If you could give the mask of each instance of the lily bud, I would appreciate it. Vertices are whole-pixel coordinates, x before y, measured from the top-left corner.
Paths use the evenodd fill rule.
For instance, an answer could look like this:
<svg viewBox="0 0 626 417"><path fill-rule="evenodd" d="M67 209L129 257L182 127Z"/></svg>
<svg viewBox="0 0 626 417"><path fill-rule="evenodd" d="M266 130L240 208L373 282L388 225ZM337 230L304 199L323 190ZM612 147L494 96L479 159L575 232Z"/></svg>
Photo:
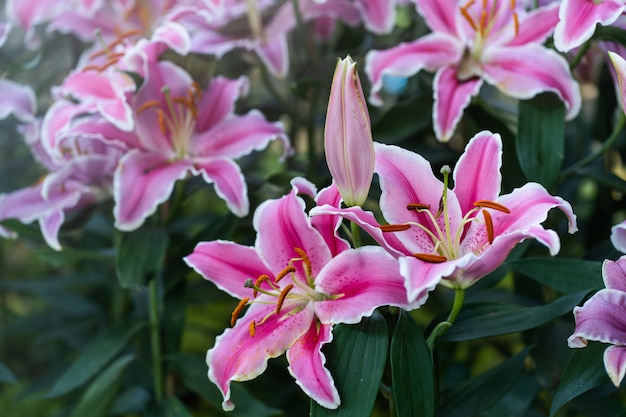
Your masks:
<svg viewBox="0 0 626 417"><path fill-rule="evenodd" d="M325 149L327 163L331 174L345 204L349 206L360 206L365 202L370 188L374 170L374 149L369 115L358 74L356 70L356 64L349 56L342 60L338 60L332 83L326 118L325 133Z"/></svg>
<svg viewBox="0 0 626 417"><path fill-rule="evenodd" d="M626 113L626 60L619 55L613 52L608 52L609 57L614 68L617 78L619 86L619 94L622 106L622 108Z"/></svg>

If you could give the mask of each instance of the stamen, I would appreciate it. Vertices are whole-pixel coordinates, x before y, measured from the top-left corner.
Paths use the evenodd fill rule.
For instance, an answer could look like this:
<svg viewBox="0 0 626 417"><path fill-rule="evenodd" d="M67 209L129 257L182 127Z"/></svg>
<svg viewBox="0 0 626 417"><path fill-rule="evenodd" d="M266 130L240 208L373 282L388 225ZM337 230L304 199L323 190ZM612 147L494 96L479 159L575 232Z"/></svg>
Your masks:
<svg viewBox="0 0 626 417"><path fill-rule="evenodd" d="M145 103L136 110L137 115L138 114L152 107L156 107L160 106L159 102L156 100L150 100Z"/></svg>
<svg viewBox="0 0 626 417"><path fill-rule="evenodd" d="M294 266L290 265L282 270L283 271L279 272L275 278L274 282L277 283L283 278L290 273L294 273L296 270Z"/></svg>
<svg viewBox="0 0 626 417"><path fill-rule="evenodd" d="M294 286L293 284L289 284L280 293L276 307L276 314L279 314L282 307L285 299L288 293L292 290Z"/></svg>
<svg viewBox="0 0 626 417"><path fill-rule="evenodd" d="M305 264L306 270L306 274L307 278L313 277L312 276L312 268L311 263L308 257L304 251L304 250L301 249L296 247L294 249L298 254L301 258L303 263Z"/></svg>
<svg viewBox="0 0 626 417"><path fill-rule="evenodd" d="M514 10L512 13L514 24L515 35L516 37L519 33L519 20L518 15Z"/></svg>
<svg viewBox="0 0 626 417"><path fill-rule="evenodd" d="M250 336L254 337L255 335L255 329L256 325L254 320L250 322L249 328L249 332Z"/></svg>
<svg viewBox="0 0 626 417"><path fill-rule="evenodd" d="M157 116L159 128L161 132L165 135L167 135L167 126L166 128L164 113L159 108Z"/></svg>
<svg viewBox="0 0 626 417"><path fill-rule="evenodd" d="M241 300L240 301L232 313L231 318L231 326L234 326L236 321L244 307L246 306L249 300L250 299L246 297Z"/></svg>
<svg viewBox="0 0 626 417"><path fill-rule="evenodd" d="M258 294L260 287L261 284L265 281L269 280L270 278L267 274L263 274L258 277L253 286L253 297L256 298Z"/></svg>
<svg viewBox="0 0 626 417"><path fill-rule="evenodd" d="M430 209L430 205L418 203L411 203L407 205L407 210L414 210L418 211L423 210L428 210Z"/></svg>
<svg viewBox="0 0 626 417"><path fill-rule="evenodd" d="M491 216L487 210L482 210L482 213L484 218L486 230L489 243L492 244L494 239L494 233L493 222Z"/></svg>
<svg viewBox="0 0 626 417"><path fill-rule="evenodd" d="M391 224L387 225L381 225L377 226L381 229L382 232L395 232L402 231L410 229L411 225L409 224Z"/></svg>
<svg viewBox="0 0 626 417"><path fill-rule="evenodd" d="M483 10L481 13L480 26L480 31L483 36L485 34L485 30L487 26L487 22L488 18L486 10ZM487 3L485 2L484 2L482 3Z"/></svg>
<svg viewBox="0 0 626 417"><path fill-rule="evenodd" d="M493 209L504 213L509 214L510 210L505 206L496 202L488 200L480 200L473 203L474 207L481 207Z"/></svg>
<svg viewBox="0 0 626 417"><path fill-rule="evenodd" d="M423 261L433 263L442 263L447 261L448 259L444 256L433 254L414 253L413 256Z"/></svg>
<svg viewBox="0 0 626 417"><path fill-rule="evenodd" d="M460 8L461 13L463 16L468 22L473 29L474 31L478 31L478 28L472 17L469 13L468 9L475 3L475 0L470 0L464 6Z"/></svg>

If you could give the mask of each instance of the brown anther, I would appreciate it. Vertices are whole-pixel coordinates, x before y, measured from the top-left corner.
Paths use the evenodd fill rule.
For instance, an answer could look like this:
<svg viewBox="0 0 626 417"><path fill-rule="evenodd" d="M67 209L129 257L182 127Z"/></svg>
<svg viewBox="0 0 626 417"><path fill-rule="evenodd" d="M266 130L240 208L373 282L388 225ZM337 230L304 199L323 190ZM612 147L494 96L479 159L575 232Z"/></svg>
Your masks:
<svg viewBox="0 0 626 417"><path fill-rule="evenodd" d="M162 112L159 108L157 116L159 128L161 132L165 135L167 135L167 130L165 122L165 117L163 111Z"/></svg>
<svg viewBox="0 0 626 417"><path fill-rule="evenodd" d="M253 296L255 299L258 294L258 290L263 282L269 280L270 278L268 275L264 274L263 274L259 276L255 282L253 288Z"/></svg>
<svg viewBox="0 0 626 417"><path fill-rule="evenodd" d="M141 113L149 108L154 107L159 107L160 105L161 104L157 101L155 100L151 100L146 102L137 109L136 112L137 114Z"/></svg>
<svg viewBox="0 0 626 417"><path fill-rule="evenodd" d="M463 16L467 21L469 23L473 30L478 31L478 28L472 17L469 13L467 9L468 8L473 4L473 0L464 7L460 8L461 13Z"/></svg>
<svg viewBox="0 0 626 417"><path fill-rule="evenodd" d="M249 332L250 336L254 337L255 335L255 329L256 325L254 320L250 322L249 328Z"/></svg>
<svg viewBox="0 0 626 417"><path fill-rule="evenodd" d="M102 50L97 51L89 55L88 59L90 59L90 60L106 54L108 53L106 49L102 49Z"/></svg>
<svg viewBox="0 0 626 417"><path fill-rule="evenodd" d="M83 73L84 72L87 72L92 70L98 72L100 72L100 67L97 65L88 65L82 68Z"/></svg>
<svg viewBox="0 0 626 417"><path fill-rule="evenodd" d="M519 20L518 16L516 12L513 12L512 14L514 22L515 37L516 36L519 34Z"/></svg>
<svg viewBox="0 0 626 417"><path fill-rule="evenodd" d="M426 210L430 209L430 205L418 203L411 203L407 205L407 210L413 210L417 211L422 210Z"/></svg>
<svg viewBox="0 0 626 417"><path fill-rule="evenodd" d="M312 275L312 268L310 260L306 254L302 249L295 247L294 249L298 254L301 258L306 268L306 275L309 279Z"/></svg>
<svg viewBox="0 0 626 417"><path fill-rule="evenodd" d="M447 261L447 258L444 256L433 254L415 253L412 255L416 258L426 262L433 263L442 263Z"/></svg>
<svg viewBox="0 0 626 417"><path fill-rule="evenodd" d="M382 232L395 232L402 231L410 229L411 225L409 224L391 224L387 225L381 225L377 226L381 229Z"/></svg>
<svg viewBox="0 0 626 417"><path fill-rule="evenodd" d="M241 300L233 311L231 317L231 326L234 326L236 321L244 307L246 306L249 300L250 299L246 297Z"/></svg>
<svg viewBox="0 0 626 417"><path fill-rule="evenodd" d="M290 265L279 272L275 278L274 282L277 283L281 280L287 275L296 271L295 267Z"/></svg>
<svg viewBox="0 0 626 417"><path fill-rule="evenodd" d="M505 206L496 202L487 200L481 200L474 202L474 206L477 207L481 207L493 209L504 213L509 214L510 210Z"/></svg>
<svg viewBox="0 0 626 417"><path fill-rule="evenodd" d="M276 307L276 314L279 314L282 307L285 299L287 295L291 290L294 286L293 284L289 284L280 293Z"/></svg>
<svg viewBox="0 0 626 417"><path fill-rule="evenodd" d="M488 16L486 10L481 11L480 28L481 34L485 35L484 34L484 30L485 30L487 26Z"/></svg>
<svg viewBox="0 0 626 417"><path fill-rule="evenodd" d="M202 91L199 84L197 82L193 81L192 84L192 92L198 101L199 100L202 98Z"/></svg>
<svg viewBox="0 0 626 417"><path fill-rule="evenodd" d="M482 213L484 218L486 230L489 243L492 244L494 239L494 233L493 222L491 216L487 210L482 210Z"/></svg>

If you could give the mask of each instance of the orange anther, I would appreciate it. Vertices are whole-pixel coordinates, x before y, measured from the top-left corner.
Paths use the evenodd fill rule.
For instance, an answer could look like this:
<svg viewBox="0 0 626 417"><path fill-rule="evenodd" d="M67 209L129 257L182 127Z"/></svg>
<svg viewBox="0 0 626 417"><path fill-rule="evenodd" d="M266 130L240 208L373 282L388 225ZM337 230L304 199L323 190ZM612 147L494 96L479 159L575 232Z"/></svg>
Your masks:
<svg viewBox="0 0 626 417"><path fill-rule="evenodd" d="M277 283L281 280L287 275L296 271L295 267L290 265L282 270L283 271L279 272L275 278L274 282Z"/></svg>
<svg viewBox="0 0 626 417"><path fill-rule="evenodd" d="M470 2L469 4L464 7L460 7L460 11L463 16L468 22L472 28L473 30L478 31L478 28L472 17L469 13L467 9L468 5L474 2Z"/></svg>
<svg viewBox="0 0 626 417"><path fill-rule="evenodd" d="M234 326L235 323L240 314L243 309L247 304L249 300L250 299L246 297L241 300L233 311L231 317L231 326Z"/></svg>
<svg viewBox="0 0 626 417"><path fill-rule="evenodd" d="M293 284L289 284L280 293L276 307L276 314L279 314L282 307L285 299L288 293L292 290L294 286Z"/></svg>
<svg viewBox="0 0 626 417"><path fill-rule="evenodd" d="M163 111L160 109L158 109L158 118L157 116L159 128L161 132L165 135L167 135L167 130L165 122L165 117Z"/></svg>
<svg viewBox="0 0 626 417"><path fill-rule="evenodd" d="M448 259L444 256L433 254L415 253L412 255L416 258L426 262L433 263L442 263L447 261Z"/></svg>
<svg viewBox="0 0 626 417"><path fill-rule="evenodd" d="M488 200L478 200L480 201L476 201L473 205L476 207L481 207L493 209L504 213L509 214L510 210L505 206L496 202Z"/></svg>
<svg viewBox="0 0 626 417"><path fill-rule="evenodd" d="M298 254L301 258L306 268L306 273L308 279L312 276L312 268L310 260L306 254L302 249L295 247L294 249Z"/></svg>
<svg viewBox="0 0 626 417"><path fill-rule="evenodd" d="M269 275L263 274L259 276L255 282L253 288L254 288L253 293L253 297L256 297L258 294L258 290L263 282L270 279Z"/></svg>
<svg viewBox="0 0 626 417"><path fill-rule="evenodd" d="M494 239L494 233L493 222L491 216L487 210L482 210L482 213L484 218L486 230L489 243L492 244Z"/></svg>
<svg viewBox="0 0 626 417"><path fill-rule="evenodd" d="M256 325L254 320L250 323L249 328L249 332L250 336L254 337L255 335L255 329Z"/></svg>
<svg viewBox="0 0 626 417"><path fill-rule="evenodd" d="M411 203L407 205L407 210L415 210L417 211L422 210L426 210L430 209L430 205L418 203Z"/></svg>
<svg viewBox="0 0 626 417"><path fill-rule="evenodd" d="M395 232L402 231L410 229L411 225L407 224L391 224L387 225L381 225L377 226L383 231L381 232Z"/></svg>
<svg viewBox="0 0 626 417"><path fill-rule="evenodd" d="M519 20L518 16L516 12L513 12L512 14L514 22L514 28L516 37L519 33Z"/></svg>
<svg viewBox="0 0 626 417"><path fill-rule="evenodd" d="M152 107L159 107L160 105L161 104L157 101L155 100L151 100L146 102L137 109L136 112L138 114Z"/></svg>

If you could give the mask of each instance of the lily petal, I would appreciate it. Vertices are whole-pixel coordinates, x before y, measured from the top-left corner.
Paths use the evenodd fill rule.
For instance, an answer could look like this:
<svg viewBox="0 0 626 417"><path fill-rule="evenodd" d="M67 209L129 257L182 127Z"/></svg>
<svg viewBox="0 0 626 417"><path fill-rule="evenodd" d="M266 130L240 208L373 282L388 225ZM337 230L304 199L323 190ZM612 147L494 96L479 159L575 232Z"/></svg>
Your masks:
<svg viewBox="0 0 626 417"><path fill-rule="evenodd" d="M243 175L238 165L232 160L228 158L207 158L205 159L195 159L193 173L196 175L201 174L204 180L209 184L213 183L218 196L224 200L232 213L240 217L246 216L249 211L249 202L247 194L247 186Z"/></svg>
<svg viewBox="0 0 626 417"><path fill-rule="evenodd" d="M22 122L31 122L35 120L36 104L36 99L33 90L28 86L19 84L6 79L0 79L0 120L5 118L12 114Z"/></svg>
<svg viewBox="0 0 626 417"><path fill-rule="evenodd" d="M434 101L433 120L434 128L437 139L443 142L447 142L453 134L455 129L461 118L464 110L469 104L471 100L479 91L482 84L482 78L473 78L463 81L458 80L455 67L446 67L441 69L435 74L434 85Z"/></svg>
<svg viewBox="0 0 626 417"><path fill-rule="evenodd" d="M231 295L240 299L250 296L250 288L243 287L247 279L255 280L264 273L272 277L271 273L259 258L254 247L245 246L228 241L217 240L215 241L198 243L191 254L183 258L188 265L206 279L214 283L217 287Z"/></svg>
<svg viewBox="0 0 626 417"><path fill-rule="evenodd" d="M576 325L574 333L568 339L568 343L569 347L577 348L586 346L588 340L598 341L611 344L626 345L626 325L623 319L626 315L626 293L618 290L608 289L602 289L595 294L580 307L575 307L573 311L576 321Z"/></svg>
<svg viewBox="0 0 626 417"><path fill-rule="evenodd" d="M311 262L312 276L317 276L319 272L331 259L331 253L320 233L313 228L304 210L304 201L292 190L289 194L279 199L266 201L260 205L255 212L253 222L257 235L255 246L262 260L273 271L280 271L290 264L291 259L300 257L294 248L303 250ZM304 279L304 272L301 268L299 272L301 279ZM300 268L300 263L296 263L296 268Z"/></svg>
<svg viewBox="0 0 626 417"><path fill-rule="evenodd" d="M291 375L295 378L296 382L308 396L324 407L331 409L337 408L341 402L331 374L325 366L326 360L325 356L321 350L322 346L332 341L332 326L313 322L308 331L293 344L287 351L287 358L290 364L288 369Z"/></svg>
<svg viewBox="0 0 626 417"><path fill-rule="evenodd" d="M536 43L543 44L546 40L553 32L555 27L559 21L559 4L555 2L542 7L532 10L520 19L518 32L515 37L511 41L507 43L508 46L519 45L523 45L529 43Z"/></svg>
<svg viewBox="0 0 626 417"><path fill-rule="evenodd" d="M395 1L389 0L382 1L378 0L358 0L355 4L356 6L361 12L366 29L371 32L378 34L388 33L392 30L395 20Z"/></svg>
<svg viewBox="0 0 626 417"><path fill-rule="evenodd" d="M626 257L623 256L616 261L606 260L603 262L602 271L603 280L605 284L606 288L618 290L622 291L626 293Z"/></svg>
<svg viewBox="0 0 626 417"><path fill-rule="evenodd" d="M170 162L165 155L154 153L143 153L136 149L129 152L122 158L114 176L114 196L115 204L114 208L115 224L116 228L126 231L134 230L143 224L146 218L155 212L158 205L167 200L171 194L176 181L184 178L193 166L187 161Z"/></svg>
<svg viewBox="0 0 626 417"><path fill-rule="evenodd" d="M209 368L208 375L209 379L217 385L224 397L222 405L224 410L229 411L233 409L234 405L230 400L230 381L245 381L250 380L263 373L267 366L268 359L280 356L302 336L308 331L314 320L313 308L309 305L296 314L282 315L271 314L275 309L275 305L254 304L249 308L244 317L240 318L234 327L228 329L221 335L216 338L215 346L207 352L206 360ZM249 326L253 320L257 324L254 337L249 334Z"/></svg>
<svg viewBox="0 0 626 417"><path fill-rule="evenodd" d="M528 44L523 46L509 47L494 47L485 52L483 58L483 75L487 82L495 86L508 95L520 99L530 99L540 92L549 91L556 93L566 106L566 119L573 119L578 113L581 106L581 97L579 85L573 80L567 61L555 51L547 49L538 44Z"/></svg>
<svg viewBox="0 0 626 417"><path fill-rule="evenodd" d="M474 208L473 204L480 200L488 200L493 201L497 199L501 190L501 175L500 170L502 163L502 141L499 134L494 134L488 131L484 131L475 135L469 142L454 169L453 175L454 181L454 192L458 199L463 213L467 213Z"/></svg>
<svg viewBox="0 0 626 417"><path fill-rule="evenodd" d="M443 32L457 37L457 25L455 19L459 5L457 0L437 0L435 1L416 1L416 6L418 11L424 18L428 26L435 32Z"/></svg>
<svg viewBox="0 0 626 417"><path fill-rule="evenodd" d="M563 0L560 6L559 13L559 21L555 28L554 39L555 45L558 50L562 52L567 52L576 47L580 46L592 36L598 23L603 26L609 25L614 22L624 12L624 2L619 0L604 0L600 2L591 2L587 0Z"/></svg>
<svg viewBox="0 0 626 417"><path fill-rule="evenodd" d="M440 263L429 263L410 256L399 258L400 272L405 279L404 285L410 301L418 303L424 303L428 295L428 292L441 282L444 278L452 276L456 269L460 268L469 263L469 257L465 257L458 260L449 261Z"/></svg>
<svg viewBox="0 0 626 417"><path fill-rule="evenodd" d="M606 349L603 358L605 368L611 380L615 386L619 388L620 384L626 374L626 347L614 345Z"/></svg>
<svg viewBox="0 0 626 417"><path fill-rule="evenodd" d="M249 88L249 83L246 77L240 77L234 80L223 77L216 77L211 82L208 88L203 94L198 106L199 113L196 123L196 130L202 132L206 131L224 119L235 110L235 103L241 97L247 95Z"/></svg>
<svg viewBox="0 0 626 417"><path fill-rule="evenodd" d="M460 61L463 53L463 45L455 37L442 33L431 33L415 41L408 43L403 43L396 47L382 51L370 51L366 56L365 72L372 83L369 100L374 105L382 105L382 99L379 93L383 86L383 75L387 74L402 77L410 77L423 69L434 71L444 66L452 65Z"/></svg>
<svg viewBox="0 0 626 417"><path fill-rule="evenodd" d="M363 317L371 315L376 308L385 305L395 306L410 310L418 306L409 303L404 285L404 279L399 271L399 265L395 259L380 247L365 246L352 250L346 251L338 255L319 272L316 281L317 290L327 294L332 294L339 297L315 303L316 315L322 323L358 323Z"/></svg>
<svg viewBox="0 0 626 417"><path fill-rule="evenodd" d="M614 68L617 78L619 86L619 93L621 100L622 110L626 109L626 60L619 55L613 52L608 52L609 57Z"/></svg>

